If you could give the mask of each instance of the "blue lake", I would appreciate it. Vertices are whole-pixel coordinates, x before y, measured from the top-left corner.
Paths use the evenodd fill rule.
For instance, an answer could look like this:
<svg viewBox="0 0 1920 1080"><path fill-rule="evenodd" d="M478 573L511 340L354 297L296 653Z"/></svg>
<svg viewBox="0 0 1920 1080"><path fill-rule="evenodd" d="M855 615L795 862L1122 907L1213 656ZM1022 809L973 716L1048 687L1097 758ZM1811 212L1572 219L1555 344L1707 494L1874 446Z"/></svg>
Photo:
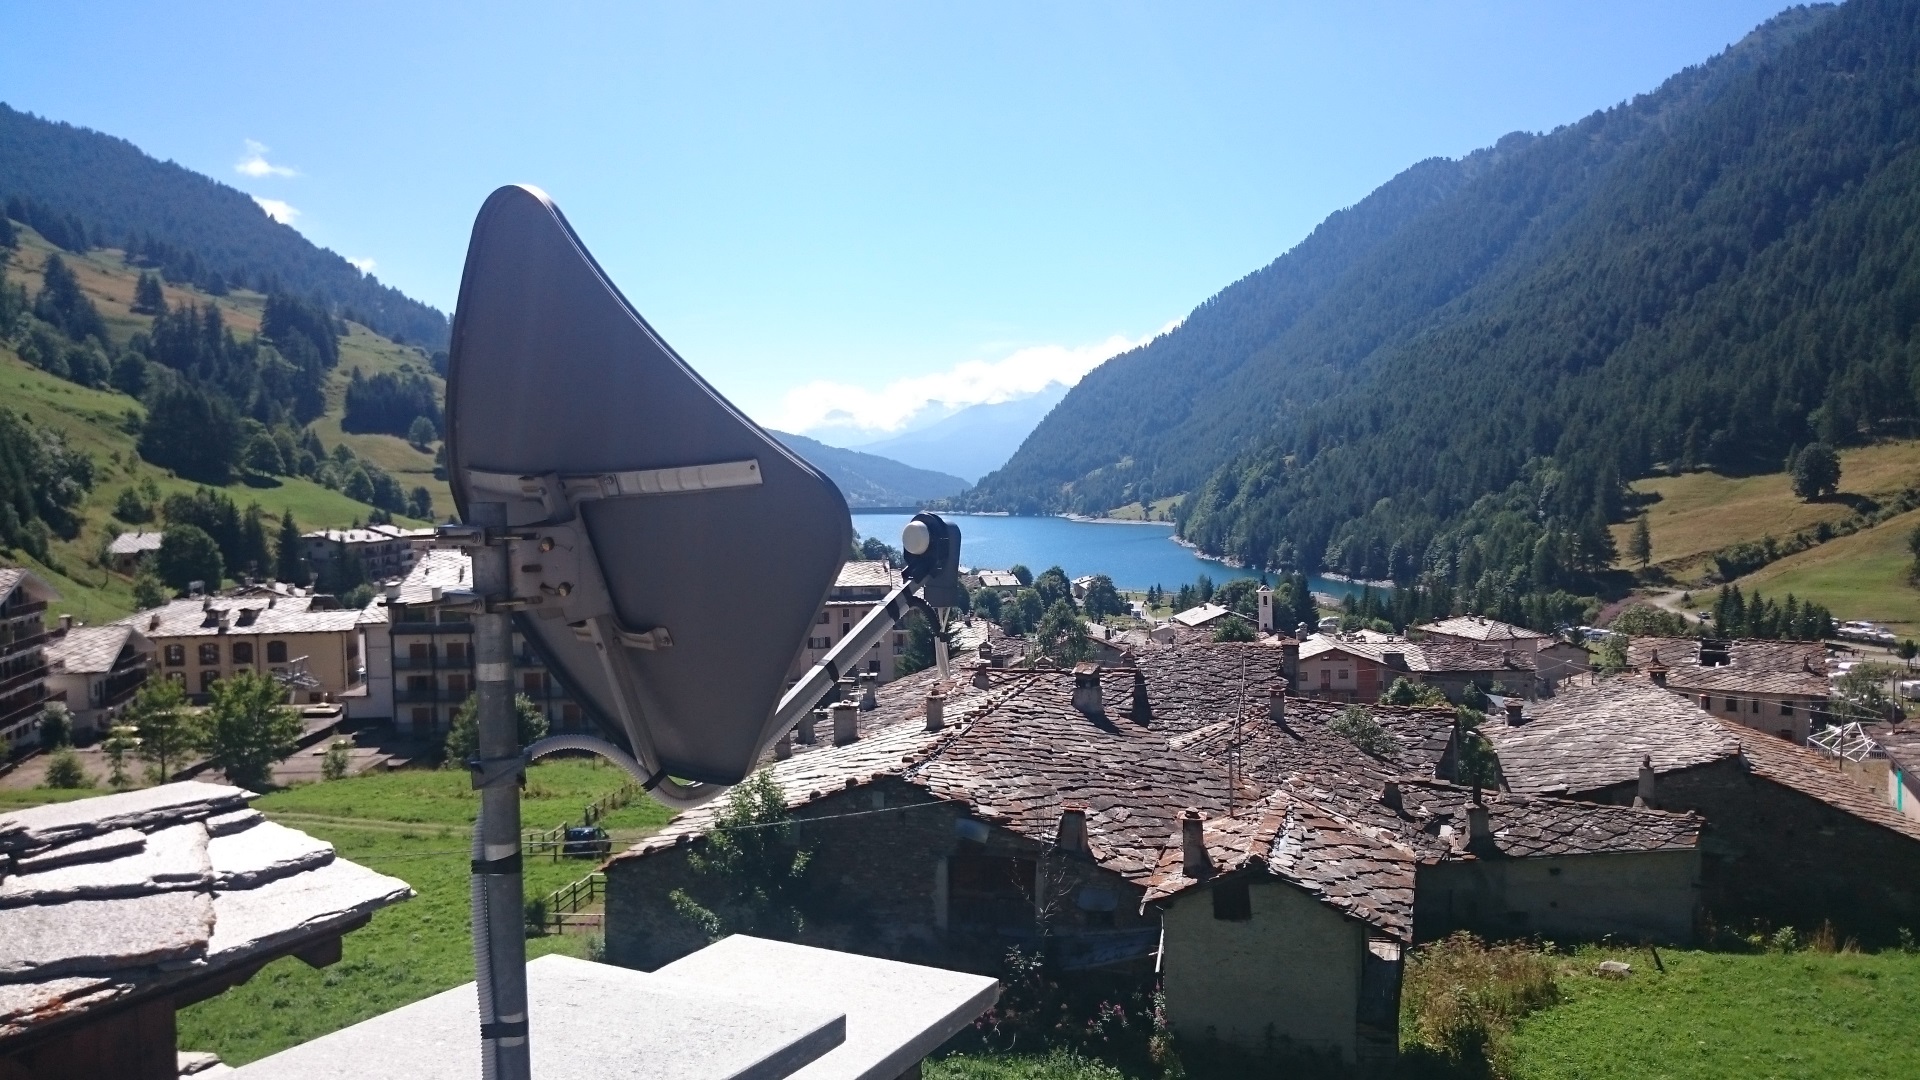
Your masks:
<svg viewBox="0 0 1920 1080"><path fill-rule="evenodd" d="M1172 540L1172 524L1084 522L1064 518L978 515L944 515L962 530L962 565L1000 570L1021 563L1036 573L1057 564L1071 577L1106 573L1121 590L1144 590L1155 584L1172 591L1206 573L1217 584L1240 577L1259 577L1257 573L1202 558ZM896 548L909 514L854 512L853 529L863 538L871 535ZM1359 585L1313 576L1309 581L1314 590L1338 596L1360 592Z"/></svg>

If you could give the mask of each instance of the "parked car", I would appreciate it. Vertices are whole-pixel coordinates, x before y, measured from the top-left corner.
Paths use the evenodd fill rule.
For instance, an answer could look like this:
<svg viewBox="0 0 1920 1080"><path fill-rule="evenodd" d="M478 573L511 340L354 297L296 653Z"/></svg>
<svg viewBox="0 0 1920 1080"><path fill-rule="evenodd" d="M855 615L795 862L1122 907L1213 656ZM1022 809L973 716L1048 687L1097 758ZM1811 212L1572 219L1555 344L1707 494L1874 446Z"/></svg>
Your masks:
<svg viewBox="0 0 1920 1080"><path fill-rule="evenodd" d="M598 826L577 826L566 829L561 852L566 857L603 859L611 854L611 840L607 830Z"/></svg>

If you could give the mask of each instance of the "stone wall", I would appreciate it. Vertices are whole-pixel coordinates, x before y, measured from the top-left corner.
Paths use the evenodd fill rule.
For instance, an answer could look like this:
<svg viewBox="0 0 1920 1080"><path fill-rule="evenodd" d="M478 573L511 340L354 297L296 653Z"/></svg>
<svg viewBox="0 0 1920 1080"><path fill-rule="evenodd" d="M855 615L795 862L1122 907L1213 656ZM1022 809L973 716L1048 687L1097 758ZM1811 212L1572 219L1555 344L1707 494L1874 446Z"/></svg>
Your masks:
<svg viewBox="0 0 1920 1080"><path fill-rule="evenodd" d="M1920 842L1845 812L1777 782L1750 774L1738 758L1659 776L1654 804L1660 809L1697 812L1708 820L1702 841L1702 902L1708 914L1723 925L1759 921L1774 927L1790 925L1807 931L1830 919L1843 933L1858 935L1866 944L1892 942L1901 928L1920 930ZM1595 793L1599 801L1631 804L1636 786L1628 782Z"/></svg>
<svg viewBox="0 0 1920 1080"><path fill-rule="evenodd" d="M1216 918L1209 888L1191 889L1167 905L1163 917L1165 941L1162 967L1168 1021L1182 1038L1213 1038L1258 1053L1277 1039L1353 1061L1358 1048L1362 970L1368 952L1366 927L1341 916L1289 883L1268 878L1248 885L1252 917L1237 921Z"/></svg>
<svg viewBox="0 0 1920 1080"><path fill-rule="evenodd" d="M1700 858L1698 850L1627 853L1606 853L1515 859L1497 857L1422 865L1418 872L1415 911L1415 940L1434 940L1456 930L1469 930L1486 937L1542 936L1561 939L1596 939L1609 934L1625 940L1685 944L1693 939L1700 894Z"/></svg>
<svg viewBox="0 0 1920 1080"><path fill-rule="evenodd" d="M817 800L795 812L797 842L813 851L802 908L805 943L899 960L997 974L1011 944L1041 948L1040 920L1056 935L1097 934L1150 926L1158 916L1140 914L1141 889L1081 858L1069 857L1023 836L968 819L963 805L938 801L911 784L889 778ZM609 961L650 971L707 944L694 926L675 911L669 894L698 883L685 857L692 844L614 862L607 867L606 938ZM1010 897L1031 911L1014 911L998 925L969 924L949 910L949 860L957 855L1031 861L1034 881ZM1111 912L1084 910L1081 889L1091 889L1111 904ZM986 837L980 842L961 835L963 819L967 833Z"/></svg>

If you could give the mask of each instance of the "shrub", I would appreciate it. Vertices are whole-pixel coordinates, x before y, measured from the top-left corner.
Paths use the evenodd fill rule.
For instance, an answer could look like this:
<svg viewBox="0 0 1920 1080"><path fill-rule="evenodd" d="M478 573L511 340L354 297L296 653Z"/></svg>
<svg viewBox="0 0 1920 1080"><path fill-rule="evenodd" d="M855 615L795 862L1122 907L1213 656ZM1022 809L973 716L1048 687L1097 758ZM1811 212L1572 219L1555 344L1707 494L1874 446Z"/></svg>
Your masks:
<svg viewBox="0 0 1920 1080"><path fill-rule="evenodd" d="M1356 705L1348 705L1329 724L1329 729L1343 737L1365 752L1382 757L1390 756L1402 749L1399 740L1379 723L1366 708Z"/></svg>
<svg viewBox="0 0 1920 1080"><path fill-rule="evenodd" d="M351 744L345 740L336 740L329 746L322 759L322 778L327 781L338 780L347 776L350 766L349 748Z"/></svg>
<svg viewBox="0 0 1920 1080"><path fill-rule="evenodd" d="M1528 943L1487 944L1469 933L1458 932L1413 953L1407 962L1402 1001L1402 1040L1459 1068L1491 1067L1498 1074L1508 1053L1505 1042L1515 1022L1534 1011L1554 1003L1559 997L1551 954Z"/></svg>
<svg viewBox="0 0 1920 1080"><path fill-rule="evenodd" d="M58 789L81 789L94 787L93 778L87 774L75 752L70 748L61 748L53 753L50 757L44 783L47 788Z"/></svg>

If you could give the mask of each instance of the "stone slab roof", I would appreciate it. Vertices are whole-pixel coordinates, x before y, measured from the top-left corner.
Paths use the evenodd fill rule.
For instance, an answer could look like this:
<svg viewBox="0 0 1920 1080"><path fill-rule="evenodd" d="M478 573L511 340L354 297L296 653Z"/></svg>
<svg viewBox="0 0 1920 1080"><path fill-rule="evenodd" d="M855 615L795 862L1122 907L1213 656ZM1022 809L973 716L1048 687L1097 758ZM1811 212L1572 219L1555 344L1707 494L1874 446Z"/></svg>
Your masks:
<svg viewBox="0 0 1920 1080"><path fill-rule="evenodd" d="M1427 672L1439 674L1463 672L1495 676L1505 673L1532 675L1538 668L1539 654L1523 643L1518 648L1504 648L1493 642L1426 641L1417 646Z"/></svg>
<svg viewBox="0 0 1920 1080"><path fill-rule="evenodd" d="M1735 741L1751 774L1771 780L1863 820L1885 827L1912 839L1920 840L1920 822L1907 817L1888 804L1882 795L1843 774L1835 760L1818 751L1715 717L1713 722Z"/></svg>
<svg viewBox="0 0 1920 1080"><path fill-rule="evenodd" d="M1261 643L1192 642L1156 647L1134 653L1133 663L1144 684L1151 715L1143 719L1164 734L1175 735L1192 731L1229 717L1237 706L1265 715L1271 690L1287 688L1283 650ZM1132 714L1130 701L1121 703Z"/></svg>
<svg viewBox="0 0 1920 1080"><path fill-rule="evenodd" d="M48 661L58 669L72 674L104 674L112 671L120 655L137 633L132 627L119 624L110 624L103 626L73 627L44 648Z"/></svg>
<svg viewBox="0 0 1920 1080"><path fill-rule="evenodd" d="M1008 571L990 570L983 570L978 573L982 587L998 589L1016 589L1021 587L1017 576Z"/></svg>
<svg viewBox="0 0 1920 1080"><path fill-rule="evenodd" d="M431 549L421 552L407 576L402 580L398 594L391 602L406 605L431 603L435 598L435 590L463 589L471 586L471 557L463 551L440 549Z"/></svg>
<svg viewBox="0 0 1920 1080"><path fill-rule="evenodd" d="M1171 617L1173 621L1187 627L1200 627L1229 614L1229 610L1222 606L1210 603L1205 603L1175 614Z"/></svg>
<svg viewBox="0 0 1920 1080"><path fill-rule="evenodd" d="M1628 663L1633 668L1644 673L1657 662L1668 669L1667 685L1679 691L1785 695L1809 698L1824 698L1830 693L1828 662L1824 643L1744 639L1710 642L1695 638L1635 637L1628 642Z"/></svg>
<svg viewBox="0 0 1920 1080"><path fill-rule="evenodd" d="M880 560L852 560L843 564L835 580L833 588L894 588L902 583L901 571Z"/></svg>
<svg viewBox="0 0 1920 1080"><path fill-rule="evenodd" d="M336 857L330 844L269 822L246 806L253 793L214 784L185 782L0 814L0 1043L37 1027L152 991L166 991L346 931L375 910L413 895L407 884Z"/></svg>
<svg viewBox="0 0 1920 1080"><path fill-rule="evenodd" d="M1693 814L1571 800L1483 791L1480 802L1488 811L1494 852L1511 857L1558 856L1693 849L1698 846L1704 819ZM1415 842L1429 858L1488 856L1469 849L1468 810L1475 797L1470 789L1441 781L1418 779L1396 780L1402 816L1427 843Z"/></svg>
<svg viewBox="0 0 1920 1080"><path fill-rule="evenodd" d="M163 533L155 531L122 532L109 543L108 554L115 556L126 556L158 551L161 545Z"/></svg>
<svg viewBox="0 0 1920 1080"><path fill-rule="evenodd" d="M329 607L332 598L305 595L294 597L223 597L176 599L160 607L142 611L116 621L116 625L130 626L151 639L232 635L286 635L351 632L358 624L363 613L358 609ZM225 614L224 626L219 615Z"/></svg>
<svg viewBox="0 0 1920 1080"><path fill-rule="evenodd" d="M1466 615L1448 618L1415 627L1420 633L1448 637L1471 641L1492 642L1506 641L1531 642L1548 637L1548 635L1481 616Z"/></svg>
<svg viewBox="0 0 1920 1080"><path fill-rule="evenodd" d="M1479 730L1495 747L1506 782L1512 791L1533 794L1577 795L1636 780L1643 758L1650 758L1656 773L1672 772L1729 758L1738 752L1739 739L1724 726L1684 697L1636 677L1616 677L1581 686L1567 686L1553 697L1526 705L1525 723L1513 727L1501 717L1491 717Z"/></svg>
<svg viewBox="0 0 1920 1080"><path fill-rule="evenodd" d="M50 602L60 599L58 592L30 572L22 568L0 566L0 602L4 602L17 589L25 589L31 600Z"/></svg>

